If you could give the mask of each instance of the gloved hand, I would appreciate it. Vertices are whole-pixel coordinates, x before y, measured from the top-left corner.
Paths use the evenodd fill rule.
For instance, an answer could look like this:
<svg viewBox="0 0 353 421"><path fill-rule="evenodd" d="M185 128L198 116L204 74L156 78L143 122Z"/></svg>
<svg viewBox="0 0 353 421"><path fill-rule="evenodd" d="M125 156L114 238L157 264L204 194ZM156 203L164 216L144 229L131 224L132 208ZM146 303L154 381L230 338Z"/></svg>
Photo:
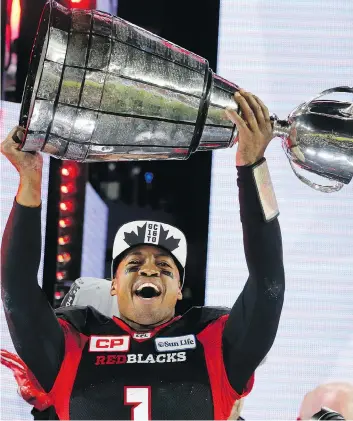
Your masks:
<svg viewBox="0 0 353 421"><path fill-rule="evenodd" d="M53 405L53 402L49 394L42 388L33 374L25 364L18 356L3 349L0 349L0 363L12 370L16 381L18 385L18 393L24 400L37 409L41 411Z"/></svg>

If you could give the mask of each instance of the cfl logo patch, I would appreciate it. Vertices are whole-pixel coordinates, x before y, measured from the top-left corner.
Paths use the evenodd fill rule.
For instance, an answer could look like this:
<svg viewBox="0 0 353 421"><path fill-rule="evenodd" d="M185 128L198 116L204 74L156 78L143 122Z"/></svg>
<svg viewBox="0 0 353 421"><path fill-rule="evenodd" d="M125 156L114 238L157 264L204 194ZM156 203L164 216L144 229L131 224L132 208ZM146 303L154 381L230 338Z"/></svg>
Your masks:
<svg viewBox="0 0 353 421"><path fill-rule="evenodd" d="M146 228L145 237L145 243L147 243L158 244L159 240L160 232L160 224L154 223L148 223Z"/></svg>

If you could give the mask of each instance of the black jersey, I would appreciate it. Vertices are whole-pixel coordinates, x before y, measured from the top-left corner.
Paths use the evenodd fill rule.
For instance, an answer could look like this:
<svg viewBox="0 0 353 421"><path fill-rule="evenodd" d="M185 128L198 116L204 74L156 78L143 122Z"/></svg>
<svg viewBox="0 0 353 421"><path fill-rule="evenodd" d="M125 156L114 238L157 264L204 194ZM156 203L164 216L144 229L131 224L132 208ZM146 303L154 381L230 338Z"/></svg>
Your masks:
<svg viewBox="0 0 353 421"><path fill-rule="evenodd" d="M222 358L222 338L223 328L228 317L229 310L209 307L196 307L149 332L134 332L122 319L105 317L91 307L62 309L58 311L59 320L65 335L65 353L62 365L53 388L50 394L57 413L60 419L108 419L112 420L155 419L227 419L235 401L241 397L233 389L229 383ZM243 395L250 393L253 382L253 375L249 381Z"/></svg>

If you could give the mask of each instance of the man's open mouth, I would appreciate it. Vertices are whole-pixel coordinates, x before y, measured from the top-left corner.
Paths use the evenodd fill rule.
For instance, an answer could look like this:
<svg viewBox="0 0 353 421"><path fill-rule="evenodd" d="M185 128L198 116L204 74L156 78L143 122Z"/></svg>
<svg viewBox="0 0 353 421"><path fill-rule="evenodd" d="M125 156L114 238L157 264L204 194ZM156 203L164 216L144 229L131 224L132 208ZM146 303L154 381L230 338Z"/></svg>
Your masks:
<svg viewBox="0 0 353 421"><path fill-rule="evenodd" d="M152 298L157 297L161 295L161 292L155 284L149 283L146 282L138 287L134 292L134 294L141 298Z"/></svg>

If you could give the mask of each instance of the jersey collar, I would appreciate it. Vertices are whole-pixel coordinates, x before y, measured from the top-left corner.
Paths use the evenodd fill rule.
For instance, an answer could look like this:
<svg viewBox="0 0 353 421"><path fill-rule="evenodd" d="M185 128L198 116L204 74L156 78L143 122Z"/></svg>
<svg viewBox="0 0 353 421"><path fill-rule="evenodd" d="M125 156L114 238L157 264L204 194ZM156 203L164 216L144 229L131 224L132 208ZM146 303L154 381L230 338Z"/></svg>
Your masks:
<svg viewBox="0 0 353 421"><path fill-rule="evenodd" d="M131 328L126 322L119 318L115 316L113 316L113 321L126 332L130 334L130 335L135 341L140 342L147 340L155 336L159 331L180 319L183 316L179 315L168 321L148 331L137 331ZM148 338L136 338L135 339L134 334L140 334L138 333L143 333L150 334Z"/></svg>

